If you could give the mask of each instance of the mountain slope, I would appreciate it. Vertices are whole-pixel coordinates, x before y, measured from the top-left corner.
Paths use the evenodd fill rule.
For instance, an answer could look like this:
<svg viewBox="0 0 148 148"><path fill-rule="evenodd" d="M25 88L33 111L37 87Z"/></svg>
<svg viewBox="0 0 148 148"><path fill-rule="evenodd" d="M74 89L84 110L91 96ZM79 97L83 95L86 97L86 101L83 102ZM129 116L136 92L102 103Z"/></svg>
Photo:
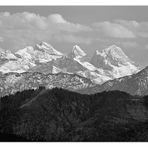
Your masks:
<svg viewBox="0 0 148 148"><path fill-rule="evenodd" d="M64 73L71 74L77 74L81 76L91 80L94 84L98 84L100 85L107 81L122 77L124 76L131 75L138 72L139 70L134 64L124 53L120 48L114 45L110 46L110 47L103 50L102 52L96 51L91 61L87 60L87 54L77 45L73 46L72 50L69 54L65 55L55 49L49 44L45 42L41 42L40 44L36 44L34 47L30 46L28 46L25 48L19 50L14 54L12 54L8 52L5 53L10 56L5 56L5 60L4 62L2 57L2 63L0 66L0 71L2 74L11 73L16 73L33 72L31 73L37 72L45 74L50 74L48 73L54 74L62 72ZM3 51L0 52L3 53Z"/></svg>
<svg viewBox="0 0 148 148"><path fill-rule="evenodd" d="M81 91L83 93L95 93L104 91L117 90L123 91L128 93L132 95L139 95L141 96L148 95L148 67L145 68L139 72L130 76L128 76L112 80L106 82L100 86L101 85L97 85L91 88L87 89L87 88Z"/></svg>
<svg viewBox="0 0 148 148"><path fill-rule="evenodd" d="M29 60L33 60L35 62L44 63L48 62L52 60L54 60L61 57L63 54L58 51L55 49L50 45L44 42L39 43L41 44L36 44L35 47L30 46L23 49L18 50L15 54L20 56L24 59Z"/></svg>
<svg viewBox="0 0 148 148"><path fill-rule="evenodd" d="M122 77L127 75L131 75L138 72L139 70L134 64L125 54L122 50L122 49L116 46L117 45L113 45L103 50L101 51L103 52L96 51L93 57L92 58L91 63L95 66L99 68L102 68L103 70L107 70L112 78L117 78Z"/></svg>
<svg viewBox="0 0 148 148"><path fill-rule="evenodd" d="M52 90L46 90L42 88L38 90L30 90L14 95L1 98L0 119L0 134L13 134L17 137L18 136L31 141L111 141L148 141L148 135L147 137L148 129L148 108L147 97L143 98L134 97L127 94L123 92L113 91L115 92L109 92L92 95L83 95L73 92L56 88Z"/></svg>
<svg viewBox="0 0 148 148"><path fill-rule="evenodd" d="M18 50L14 55L16 57L15 60L11 60L11 59L4 63L0 68L0 72L5 73L14 72L18 73L22 73L27 71L31 69L37 70L37 67L43 63L45 63L45 64L57 59L57 58L61 58L63 55L63 54L56 50L50 45L44 42L39 43L41 44L36 44L35 47L29 46L23 49ZM35 68L33 67L38 66ZM10 53L9 56L10 58Z"/></svg>
<svg viewBox="0 0 148 148"><path fill-rule="evenodd" d="M12 52L8 50L0 49L0 59L14 60L18 58L12 53Z"/></svg>
<svg viewBox="0 0 148 148"><path fill-rule="evenodd" d="M34 73L30 72L26 72L24 73L19 74L17 73L11 73L3 75L1 75L0 80L0 96L3 96L16 93L17 92L30 89L36 89L40 87L38 86L43 86L47 88L45 89L50 89L56 87L64 88L67 89L75 91L79 89L81 89L94 86L94 84L88 79L75 74L62 73L52 74L46 74L35 72Z"/></svg>
<svg viewBox="0 0 148 148"><path fill-rule="evenodd" d="M71 58L81 59L85 57L86 55L86 53L77 45L75 45L75 47L74 45L72 50L68 55L68 57Z"/></svg>
<svg viewBox="0 0 148 148"><path fill-rule="evenodd" d="M70 53L66 56L56 60L55 62L55 66L63 70L64 71L72 73L75 73L81 76L88 78L93 82L97 84L101 84L105 81L112 79L106 75L105 74L103 70L97 68L88 61L86 59L86 54L79 46L75 45Z"/></svg>

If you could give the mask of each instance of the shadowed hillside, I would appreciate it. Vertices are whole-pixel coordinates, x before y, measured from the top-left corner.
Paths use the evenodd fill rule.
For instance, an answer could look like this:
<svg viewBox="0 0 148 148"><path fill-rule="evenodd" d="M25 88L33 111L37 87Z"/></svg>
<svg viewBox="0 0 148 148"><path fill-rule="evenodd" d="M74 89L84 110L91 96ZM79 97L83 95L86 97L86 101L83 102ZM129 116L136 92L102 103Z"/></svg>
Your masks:
<svg viewBox="0 0 148 148"><path fill-rule="evenodd" d="M30 90L19 93L9 96L1 98L0 119L0 131L1 135L11 135L7 137L11 137L12 134L17 138L18 136L18 141L23 141L24 139L27 141L148 141L148 97L146 96L143 98L131 96L127 93L116 91L108 92L104 92L92 95L83 95L78 93L72 92L66 90L55 88L51 90L46 90L43 88L36 90ZM16 141L16 139L7 138L6 136L0 141Z"/></svg>

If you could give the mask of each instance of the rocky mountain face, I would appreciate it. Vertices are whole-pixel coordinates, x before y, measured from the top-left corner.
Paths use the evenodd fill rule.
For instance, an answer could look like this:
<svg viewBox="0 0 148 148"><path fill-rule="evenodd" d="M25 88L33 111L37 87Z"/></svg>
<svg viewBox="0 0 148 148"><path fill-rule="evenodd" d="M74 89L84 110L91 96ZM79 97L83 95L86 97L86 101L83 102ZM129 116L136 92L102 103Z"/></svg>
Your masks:
<svg viewBox="0 0 148 148"><path fill-rule="evenodd" d="M46 74L35 72L33 73L27 72L19 74L17 73L12 73L4 74L0 76L0 97L7 95L13 94L19 91L19 92L24 90L33 89L38 89L39 87L40 86L44 86L46 89L50 89L55 87L68 89L69 90L75 90L83 89L85 88L94 86L94 84L88 79L80 76L76 74L59 73L55 74Z"/></svg>
<svg viewBox="0 0 148 148"><path fill-rule="evenodd" d="M93 86L97 84L101 85L107 81L126 76L131 75L138 72L139 68L135 66L134 62L131 61L124 53L121 48L117 47L118 46L113 45L105 49L100 52L97 50L91 60L92 61L88 61L86 57L89 56L76 44L71 51L66 55L63 54L55 49L50 45L45 42L41 42L40 44L36 44L34 47L30 46L23 49L21 49L14 53L12 53L9 51L0 50L1 55L0 58L1 63L0 66L0 70L2 77L4 77L6 81L16 81L15 75L18 75L17 79L25 75L30 76L30 83L32 83L32 88L34 88L35 77L32 76L38 73L44 78L45 75L52 75L58 76L55 74L71 76L69 77L74 80L76 75L80 77L80 83L83 83L81 79L86 79L90 81L91 85L87 86ZM5 87L10 88L8 84L4 82L2 78L2 86ZM22 83L26 83L28 82L21 79ZM13 92L19 89L10 89ZM86 88L85 83L84 86L79 87L81 88ZM74 84L73 80L72 80L72 85L74 89ZM23 86L20 86L20 91ZM63 79L61 77L61 82ZM65 85L65 81L64 83L63 85ZM0 89L3 90L3 88ZM56 79L55 82L56 84ZM23 84L24 85L28 84ZM76 86L77 88L77 83ZM6 90L7 93L7 89Z"/></svg>
<svg viewBox="0 0 148 148"><path fill-rule="evenodd" d="M13 61L17 59L17 58L12 52L8 50L0 49L0 66L1 66L6 63L10 61L10 60Z"/></svg>
<svg viewBox="0 0 148 148"><path fill-rule="evenodd" d="M53 66L60 70L62 72L76 73L80 75L91 79L94 83L101 84L108 80L121 77L135 73L139 70L138 69L134 64L123 52L120 48L114 45L109 47L109 48L102 50L102 52L96 51L90 62L84 58L88 55L77 45L75 45L72 50L69 54L65 55L55 49L50 45L44 42L39 43L41 44L36 44L34 47L30 46L27 47L19 50L15 53L14 54L8 51L5 52L5 53L1 51L2 54L1 59L7 59L8 61L4 63L0 66L0 72L5 73L13 72L20 73L28 71L33 71L40 72L42 66L44 70L46 66L50 73L52 73L52 70Z"/></svg>
<svg viewBox="0 0 148 148"><path fill-rule="evenodd" d="M96 50L96 51L93 57L92 58L91 63L97 67L107 71L110 75L109 76L113 78L117 78L122 77L127 75L131 75L136 72L138 72L138 70L136 66L135 67L134 62L129 59L122 50L122 49L116 46L117 45L113 45L105 49L100 52Z"/></svg>
<svg viewBox="0 0 148 148"><path fill-rule="evenodd" d="M41 43L36 45L35 47L29 46L23 49L18 50L14 55L14 56L18 57L14 60L11 60L11 59L7 62L3 64L0 68L0 72L5 73L14 72L18 73L22 73L27 71L34 67L44 63L47 63L58 58L61 58L63 54L57 51L50 45L44 42Z"/></svg>
<svg viewBox="0 0 148 148"><path fill-rule="evenodd" d="M16 57L11 51L2 49L1 47L0 50L0 59L3 59L12 60L16 59Z"/></svg>
<svg viewBox="0 0 148 148"><path fill-rule="evenodd" d="M2 137L0 141L14 141L12 140L19 141L25 140L28 141L63 141L91 141L95 142L99 141L118 142L124 141L125 142L135 142L148 141L148 97L141 97L131 96L126 93L117 91L109 92L104 92L93 95L84 95L73 92L66 90L55 88L51 90L46 90L43 88L36 90L30 90L19 92L14 95L6 96L3 98L1 98L0 109L0 137Z"/></svg>
<svg viewBox="0 0 148 148"><path fill-rule="evenodd" d="M137 95L141 96L148 95L148 67L145 68L139 72L130 76L127 76L120 78L108 81L101 85L97 85L91 88L87 89L87 88L83 90L81 90L81 93L87 93L89 94L105 91L118 90L126 92L132 95Z"/></svg>

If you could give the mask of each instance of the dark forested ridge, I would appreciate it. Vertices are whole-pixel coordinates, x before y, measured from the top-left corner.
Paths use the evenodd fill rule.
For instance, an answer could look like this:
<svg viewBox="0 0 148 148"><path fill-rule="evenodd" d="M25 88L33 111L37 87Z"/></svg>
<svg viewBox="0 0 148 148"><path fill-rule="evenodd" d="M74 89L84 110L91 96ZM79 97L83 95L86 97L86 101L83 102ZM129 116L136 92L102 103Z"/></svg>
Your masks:
<svg viewBox="0 0 148 148"><path fill-rule="evenodd" d="M148 141L148 96L142 97L138 97L132 96L124 92L117 91L105 92L100 93L92 95L85 95L70 91L61 89L55 88L51 90L46 90L43 88L36 90L30 90L19 92L14 95L8 96L1 98L0 107L0 140L3 141Z"/></svg>

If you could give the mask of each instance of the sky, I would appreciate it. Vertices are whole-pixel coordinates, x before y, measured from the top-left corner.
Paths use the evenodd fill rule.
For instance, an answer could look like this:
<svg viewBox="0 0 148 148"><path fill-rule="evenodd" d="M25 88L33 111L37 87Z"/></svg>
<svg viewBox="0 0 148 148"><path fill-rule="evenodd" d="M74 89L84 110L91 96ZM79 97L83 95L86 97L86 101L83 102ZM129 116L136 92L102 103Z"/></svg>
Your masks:
<svg viewBox="0 0 148 148"><path fill-rule="evenodd" d="M148 16L147 18L148 10L148 6L0 6L0 48L8 49L14 52L21 48L28 46L33 46L37 43L44 41L52 45L56 49L64 53L67 53L71 51L73 46L77 44L90 56L94 55L95 50L101 50L109 46L114 44L122 48L123 51L138 65L143 68L148 65Z"/></svg>

